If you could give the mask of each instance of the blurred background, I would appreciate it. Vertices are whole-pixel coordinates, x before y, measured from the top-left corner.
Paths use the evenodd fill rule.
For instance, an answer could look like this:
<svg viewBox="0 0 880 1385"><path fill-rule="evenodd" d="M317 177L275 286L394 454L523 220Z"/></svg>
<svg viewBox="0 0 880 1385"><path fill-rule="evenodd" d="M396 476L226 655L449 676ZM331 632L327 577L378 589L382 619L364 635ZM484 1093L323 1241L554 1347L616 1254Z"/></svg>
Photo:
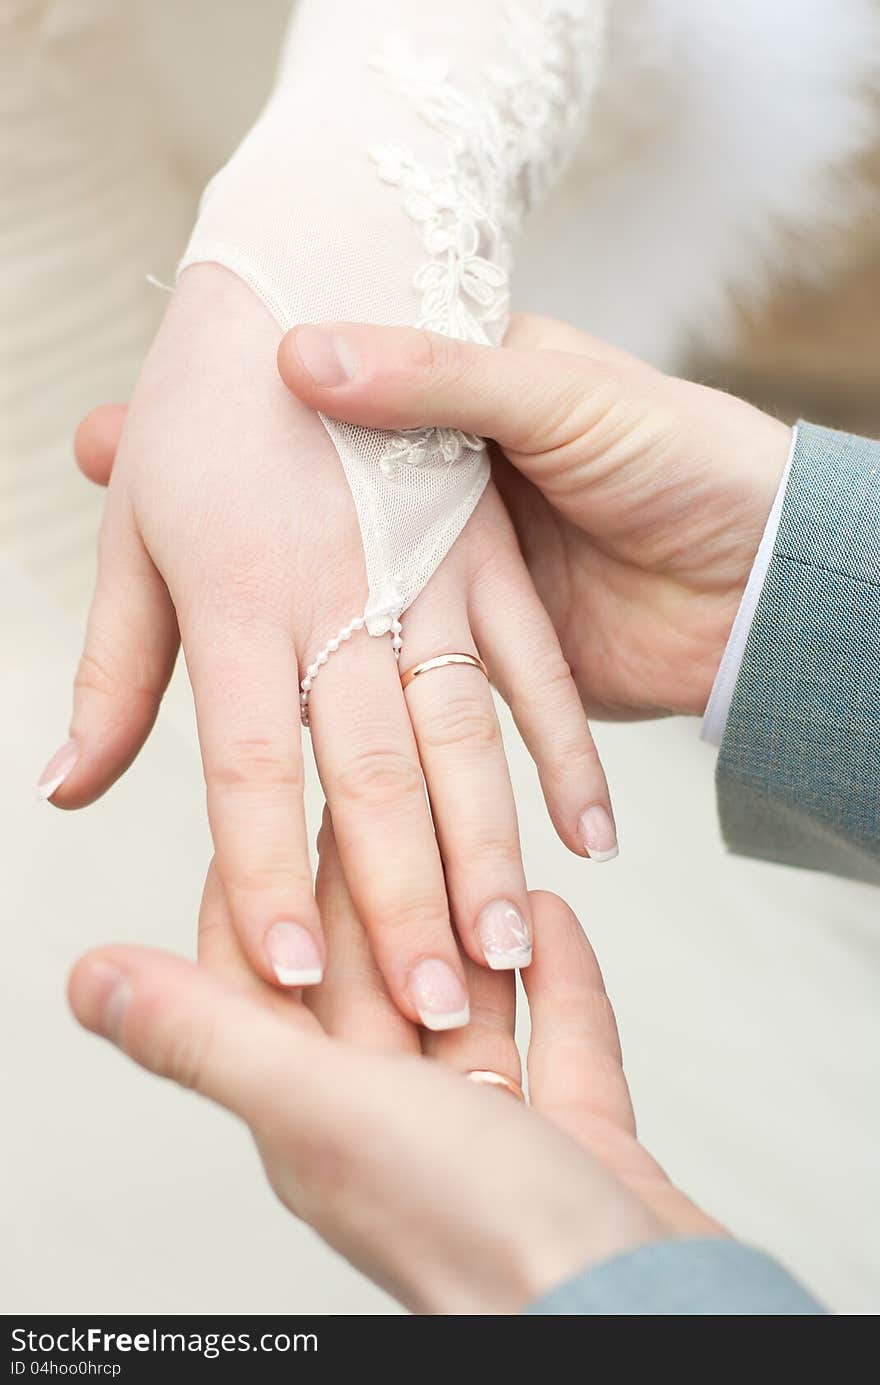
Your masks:
<svg viewBox="0 0 880 1385"><path fill-rule="evenodd" d="M96 403L127 398L166 299L145 277L172 282L202 186L249 126L267 92L289 6L287 0L112 3L96 0L5 0L0 7L0 667L2 913L6 964L1 968L3 1145L0 1190L0 1292L7 1312L389 1312L394 1306L275 1206L247 1137L227 1116L134 1070L75 1027L64 1006L64 979L77 954L96 942L134 939L189 952L209 846L198 752L185 672L179 669L148 747L123 781L87 812L66 816L32 801L40 766L63 737L91 588L102 497L75 472L70 444L77 419ZM567 316L670 367L732 390L777 413L880 436L880 257L877 11L868 0L744 3L732 14L713 0L637 0L609 7L608 51L585 149L524 245L517 304ZM530 881L569 897L597 948L617 1010L643 1138L677 1180L737 1234L771 1250L840 1312L877 1311L880 1265L868 1232L876 1202L880 966L877 895L870 888L726 857L715 825L712 752L691 722L597 728L621 826L621 859L597 871L566 855L545 820L532 766L505 717ZM312 773L308 807L316 825L321 797Z"/></svg>
<svg viewBox="0 0 880 1385"><path fill-rule="evenodd" d="M873 437L880 435L880 220L873 206L840 234L835 247L837 262L818 284L788 282L782 274L765 304L740 313L737 334L725 355L694 360L694 370L726 388L787 419L803 417L831 426ZM869 197L880 193L880 109L878 105L878 146L864 161L859 173Z"/></svg>

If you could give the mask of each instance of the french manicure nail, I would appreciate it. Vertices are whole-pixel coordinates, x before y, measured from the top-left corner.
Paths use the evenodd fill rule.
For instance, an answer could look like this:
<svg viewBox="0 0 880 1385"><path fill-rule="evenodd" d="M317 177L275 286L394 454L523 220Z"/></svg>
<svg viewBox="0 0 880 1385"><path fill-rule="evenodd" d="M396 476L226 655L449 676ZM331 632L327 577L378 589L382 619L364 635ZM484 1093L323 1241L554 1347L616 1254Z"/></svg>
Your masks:
<svg viewBox="0 0 880 1385"><path fill-rule="evenodd" d="M618 856L619 851L615 826L611 815L603 805L595 804L585 810L579 820L579 835L582 846L591 860L598 862L610 861Z"/></svg>
<svg viewBox="0 0 880 1385"><path fill-rule="evenodd" d="M465 1026L469 1020L469 1002L463 983L446 962L435 958L427 958L418 963L410 974L408 986L410 998L424 1027L437 1032Z"/></svg>
<svg viewBox="0 0 880 1385"><path fill-rule="evenodd" d="M494 970L508 970L528 967L532 959L532 946L528 926L517 908L509 900L493 900L483 908L478 917L476 928L480 945L488 966Z"/></svg>
<svg viewBox="0 0 880 1385"><path fill-rule="evenodd" d="M79 756L79 745L74 739L70 739L56 751L43 770L36 787L37 800L45 801L51 798L75 766Z"/></svg>
<svg viewBox="0 0 880 1385"><path fill-rule="evenodd" d="M356 371L356 362L351 350L350 343L338 333L331 330L311 325L304 325L296 329L295 343L301 361L315 383L321 387L332 387L342 385L353 379Z"/></svg>
<svg viewBox="0 0 880 1385"><path fill-rule="evenodd" d="M315 985L323 978L323 965L316 941L305 927L295 922L282 921L272 925L266 936L266 947L271 966L280 984L287 987Z"/></svg>

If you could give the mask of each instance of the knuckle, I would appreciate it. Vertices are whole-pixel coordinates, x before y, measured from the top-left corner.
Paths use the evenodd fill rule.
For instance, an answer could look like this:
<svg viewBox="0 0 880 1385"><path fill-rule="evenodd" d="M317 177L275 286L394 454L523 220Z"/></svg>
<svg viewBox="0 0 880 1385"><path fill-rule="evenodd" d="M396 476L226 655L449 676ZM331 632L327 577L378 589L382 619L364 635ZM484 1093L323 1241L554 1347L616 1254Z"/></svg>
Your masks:
<svg viewBox="0 0 880 1385"><path fill-rule="evenodd" d="M546 710L555 714L572 705L576 698L570 665L558 649L551 652L535 646L524 660L522 675L518 680L518 686L530 700L535 700L544 705Z"/></svg>
<svg viewBox="0 0 880 1385"><path fill-rule="evenodd" d="M602 767L598 752L588 731L584 728L580 733L575 731L560 734L554 747L554 758L556 778L557 783L579 777L583 779L588 776L591 781L597 775L601 777Z"/></svg>
<svg viewBox="0 0 880 1385"><path fill-rule="evenodd" d="M341 799L352 806L378 809L404 803L410 804L414 797L422 797L424 790L423 780L419 764L401 750L377 747L357 751L338 772L337 791Z"/></svg>
<svg viewBox="0 0 880 1385"><path fill-rule="evenodd" d="M111 698L123 693L146 696L157 700L160 691L156 679L145 665L136 664L124 670L114 666L110 658L105 658L96 644L92 643L82 653L74 679L74 689L77 694L87 693L104 698Z"/></svg>
<svg viewBox="0 0 880 1385"><path fill-rule="evenodd" d="M536 676L542 696L548 700L556 707L570 706L574 704L576 697L571 668L562 653L544 663L542 672Z"/></svg>
<svg viewBox="0 0 880 1385"><path fill-rule="evenodd" d="M471 693L461 692L452 694L417 724L418 740L428 748L440 750L449 749L470 749L481 752L501 750L500 727L491 702Z"/></svg>
<svg viewBox="0 0 880 1385"><path fill-rule="evenodd" d="M577 368L559 372L553 380L552 388L544 386L540 403L540 442L542 451L558 453L557 460L567 457L568 451L588 431L594 415L590 407L590 392L585 372Z"/></svg>
<svg viewBox="0 0 880 1385"><path fill-rule="evenodd" d="M599 362L558 351L544 351L541 369L528 387L529 397L524 416L528 421L513 442L515 451L524 456L542 455L542 475L545 481L583 485L582 462L587 438L590 455L598 455L615 445L626 427L632 427L632 417L624 399L619 368L606 362Z"/></svg>
<svg viewBox="0 0 880 1385"><path fill-rule="evenodd" d="M92 650L87 650L81 656L74 680L74 689L76 693L86 692L109 698L118 689L118 680L100 658Z"/></svg>
<svg viewBox="0 0 880 1385"><path fill-rule="evenodd" d="M456 340L443 334L420 329L413 333L410 355L410 369L415 378L430 387L444 386L455 381L461 375L462 349Z"/></svg>
<svg viewBox="0 0 880 1385"><path fill-rule="evenodd" d="M457 848L458 861L454 869L447 867L450 875L459 884L468 876L474 876L482 869L485 874L491 866L491 876L502 879L514 876L522 870L522 859L515 829L512 825L506 831L503 825L493 829L484 818L475 830L464 836Z"/></svg>
<svg viewBox="0 0 880 1385"><path fill-rule="evenodd" d="M206 772L209 790L230 793L264 793L268 790L276 790L286 795L302 794L304 787L304 771L300 757L286 754L272 738L254 735L240 737L227 742L217 756L210 759Z"/></svg>
<svg viewBox="0 0 880 1385"><path fill-rule="evenodd" d="M240 833L223 853L224 881L229 902L235 916L236 930L245 946L250 935L256 947L256 939L249 924L257 911L262 915L261 898L264 894L283 895L295 916L304 922L314 911L314 898L308 860L297 855L288 833L273 833L269 824L261 827L258 819L256 836L249 838Z"/></svg>
<svg viewBox="0 0 880 1385"><path fill-rule="evenodd" d="M563 766L567 774L596 766L600 760L567 660L559 652L551 657L536 657L518 681L518 686L526 692L516 691L512 694L511 707L514 716L539 716L542 725L548 729L547 747L554 765Z"/></svg>
<svg viewBox="0 0 880 1385"><path fill-rule="evenodd" d="M561 715L552 721L548 738L548 758L558 774L562 774L567 778L587 775L592 780L597 774L602 775L601 760L584 713L579 704L569 717Z"/></svg>
<svg viewBox="0 0 880 1385"><path fill-rule="evenodd" d="M626 397L621 368L615 363L590 358L587 369L576 361L572 367L570 358L566 363L566 370L560 372L560 385L549 419L548 436L557 454L558 465L568 460L572 450L581 447L583 439L589 438L591 455L600 456L612 453L634 428L634 418Z"/></svg>
<svg viewBox="0 0 880 1385"><path fill-rule="evenodd" d="M440 945L441 953L450 928L448 905L441 886L434 892L422 873L413 870L408 877L405 872L385 886L375 912L384 935L405 935L407 949L414 959L421 955L431 955Z"/></svg>

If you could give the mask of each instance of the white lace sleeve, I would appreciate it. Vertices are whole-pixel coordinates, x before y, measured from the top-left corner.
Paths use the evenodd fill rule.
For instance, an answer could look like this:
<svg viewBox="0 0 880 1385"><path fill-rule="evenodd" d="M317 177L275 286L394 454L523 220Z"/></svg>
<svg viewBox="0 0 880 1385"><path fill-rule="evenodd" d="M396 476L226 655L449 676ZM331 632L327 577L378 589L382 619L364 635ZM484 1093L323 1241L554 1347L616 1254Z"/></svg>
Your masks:
<svg viewBox="0 0 880 1385"><path fill-rule="evenodd" d="M512 244L524 216L561 170L581 131L599 63L602 0L300 0L290 27L278 81L267 107L230 162L209 184L181 268L202 261L219 262L246 279L285 330L294 323L339 319L426 327L470 340L498 341L506 323ZM365 621L371 634L385 633L421 590L468 519L487 481L489 469L482 440L450 429L429 429L393 434L323 420L344 467L358 513L370 586Z"/></svg>

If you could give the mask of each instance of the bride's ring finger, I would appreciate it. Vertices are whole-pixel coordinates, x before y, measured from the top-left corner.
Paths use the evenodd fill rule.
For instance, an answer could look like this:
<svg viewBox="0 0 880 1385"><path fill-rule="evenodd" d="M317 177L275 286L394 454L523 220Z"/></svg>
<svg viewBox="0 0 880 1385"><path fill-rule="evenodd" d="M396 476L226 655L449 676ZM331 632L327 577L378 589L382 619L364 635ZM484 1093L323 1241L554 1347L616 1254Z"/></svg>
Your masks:
<svg viewBox="0 0 880 1385"><path fill-rule="evenodd" d="M498 971L526 967L531 959L531 928L529 903L522 863L515 805L499 724L488 680L465 618L457 622L443 612L443 600L435 599L429 587L412 609L406 623L400 670L405 696L418 747L445 872L450 908L462 946L471 959Z"/></svg>

